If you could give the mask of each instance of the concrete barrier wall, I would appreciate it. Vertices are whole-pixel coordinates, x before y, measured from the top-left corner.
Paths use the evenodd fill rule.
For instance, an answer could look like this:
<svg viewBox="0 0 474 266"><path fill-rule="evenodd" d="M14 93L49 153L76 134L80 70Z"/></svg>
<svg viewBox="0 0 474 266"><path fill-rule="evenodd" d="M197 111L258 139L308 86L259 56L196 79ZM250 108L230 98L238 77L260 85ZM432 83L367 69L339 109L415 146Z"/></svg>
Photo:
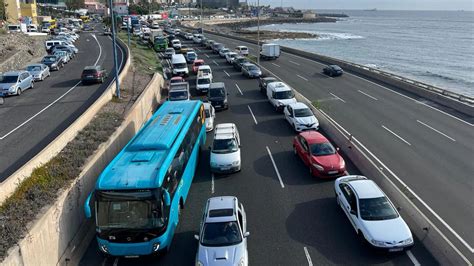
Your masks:
<svg viewBox="0 0 474 266"><path fill-rule="evenodd" d="M101 108L112 99L115 92L115 81L113 81L99 98L79 117L65 130L41 151L15 172L1 183L0 184L0 204L15 191L17 187L25 178L29 177L34 169L47 162L62 150L68 142L75 138L78 132L84 128L94 117ZM120 73L119 78L120 83L124 79L128 72L131 62L131 57L127 56L127 59ZM125 50L127 55L131 54L130 53L127 46L119 41L119 45Z"/></svg>
<svg viewBox="0 0 474 266"><path fill-rule="evenodd" d="M85 218L84 214L83 205L88 195L94 187L97 178L106 166L136 133L151 116L159 104L161 97L160 92L165 82L160 74L156 74L129 111L121 125L106 143L102 144L86 164L80 174L68 188L60 194L59 198L53 205L46 208L42 214L38 215L38 219L33 222L28 232L27 237L20 241L18 245L11 249L2 264L3 265L77 265L94 235L94 229L92 221Z"/></svg>

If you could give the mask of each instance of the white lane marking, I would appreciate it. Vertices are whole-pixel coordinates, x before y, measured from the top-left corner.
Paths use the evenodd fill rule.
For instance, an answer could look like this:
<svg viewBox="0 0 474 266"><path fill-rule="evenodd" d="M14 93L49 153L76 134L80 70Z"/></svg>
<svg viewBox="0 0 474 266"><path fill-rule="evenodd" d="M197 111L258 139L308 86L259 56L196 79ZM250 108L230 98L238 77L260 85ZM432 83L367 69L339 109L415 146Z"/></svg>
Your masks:
<svg viewBox="0 0 474 266"><path fill-rule="evenodd" d="M297 75L298 77L306 81L308 81L308 79L298 74Z"/></svg>
<svg viewBox="0 0 474 266"><path fill-rule="evenodd" d="M410 259L414 265L415 266L421 266L421 265L411 251L412 250L407 250L406 253L407 255Z"/></svg>
<svg viewBox="0 0 474 266"><path fill-rule="evenodd" d="M277 67L282 67L279 65L274 63L270 63L273 65Z"/></svg>
<svg viewBox="0 0 474 266"><path fill-rule="evenodd" d="M114 261L113 266L117 266L118 264L119 258L117 257Z"/></svg>
<svg viewBox="0 0 474 266"><path fill-rule="evenodd" d="M289 60L290 63L300 66L300 64L293 61Z"/></svg>
<svg viewBox="0 0 474 266"><path fill-rule="evenodd" d="M219 64L214 60L213 59L213 63L218 66Z"/></svg>
<svg viewBox="0 0 474 266"><path fill-rule="evenodd" d="M332 96L341 101L345 103L346 103L346 101L336 95L332 93L330 93Z"/></svg>
<svg viewBox="0 0 474 266"><path fill-rule="evenodd" d="M306 256L308 262L308 266L313 266L313 264L309 253L307 247L304 247L305 256Z"/></svg>
<svg viewBox="0 0 474 266"><path fill-rule="evenodd" d="M214 194L215 190L215 186L214 183L215 185L214 178L215 180L214 174L213 172L211 175L211 194Z"/></svg>
<svg viewBox="0 0 474 266"><path fill-rule="evenodd" d="M417 122L427 127L440 134L453 141L457 141L455 139L440 131L434 128L423 122L419 120L417 120Z"/></svg>
<svg viewBox="0 0 474 266"><path fill-rule="evenodd" d="M277 166L274 160L270 150L268 146L266 146L267 151L270 158L274 167L276 173L278 177L281 187L283 188L285 187L281 177Z"/></svg>
<svg viewBox="0 0 474 266"><path fill-rule="evenodd" d="M224 73L229 77L230 77L230 75L227 71L223 70Z"/></svg>
<svg viewBox="0 0 474 266"><path fill-rule="evenodd" d="M258 123L255 116L254 117L254 113L253 113L251 108L248 104L248 108L253 118L255 124L258 125Z"/></svg>
<svg viewBox="0 0 474 266"><path fill-rule="evenodd" d="M205 54L204 54L208 59L209 57L209 55Z"/></svg>
<svg viewBox="0 0 474 266"><path fill-rule="evenodd" d="M239 84L235 84L235 85L237 88L240 94L243 95L243 93L238 85Z"/></svg>
<svg viewBox="0 0 474 266"><path fill-rule="evenodd" d="M103 260L101 265L104 266L105 266L107 259L108 258L104 258L104 260Z"/></svg>
<svg viewBox="0 0 474 266"><path fill-rule="evenodd" d="M357 91L364 95L374 100L378 100L378 99L360 90Z"/></svg>
<svg viewBox="0 0 474 266"><path fill-rule="evenodd" d="M382 129L383 128L398 138L408 145L411 146L411 144L407 141L398 135L388 128L386 126L382 125Z"/></svg>
<svg viewBox="0 0 474 266"><path fill-rule="evenodd" d="M91 34L91 35L95 40L97 43L99 47L99 55L97 59L94 64L95 67L98 63L98 61L99 61L102 54L102 47L95 34Z"/></svg>

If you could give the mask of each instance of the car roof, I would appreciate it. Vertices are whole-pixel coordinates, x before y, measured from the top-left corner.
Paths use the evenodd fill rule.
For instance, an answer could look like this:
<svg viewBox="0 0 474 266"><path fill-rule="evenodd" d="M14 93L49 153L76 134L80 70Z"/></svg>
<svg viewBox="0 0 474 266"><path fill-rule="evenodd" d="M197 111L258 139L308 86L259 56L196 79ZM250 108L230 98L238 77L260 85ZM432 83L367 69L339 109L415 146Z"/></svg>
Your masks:
<svg viewBox="0 0 474 266"><path fill-rule="evenodd" d="M174 76L176 77L172 77L171 80L184 80L184 78L179 76Z"/></svg>
<svg viewBox="0 0 474 266"><path fill-rule="evenodd" d="M41 66L39 67L47 66L43 64L38 64L40 63L36 64L31 64L27 65L27 67L36 66Z"/></svg>
<svg viewBox="0 0 474 266"><path fill-rule="evenodd" d="M381 190L376 184L374 181L367 179L355 179L353 180L349 180L348 182L360 199L384 197L385 196Z"/></svg>
<svg viewBox="0 0 474 266"><path fill-rule="evenodd" d="M225 84L222 82L214 82L210 84L210 88L208 89L221 88L225 88Z"/></svg>
<svg viewBox="0 0 474 266"><path fill-rule="evenodd" d="M322 143L329 142L327 138L319 132L315 130L308 130L310 131L305 131L300 133L299 135L306 139L308 143L309 144Z"/></svg>
<svg viewBox="0 0 474 266"><path fill-rule="evenodd" d="M235 48L249 48L246 46L238 46Z"/></svg>
<svg viewBox="0 0 474 266"><path fill-rule="evenodd" d="M248 62L246 63L245 63L241 66L252 66L255 64Z"/></svg>
<svg viewBox="0 0 474 266"><path fill-rule="evenodd" d="M98 65L96 66L88 66L84 67L84 70L96 70L100 69L100 66Z"/></svg>
<svg viewBox="0 0 474 266"><path fill-rule="evenodd" d="M194 63L204 62L204 60L202 59L197 59L192 63L196 64Z"/></svg>
<svg viewBox="0 0 474 266"><path fill-rule="evenodd" d="M297 103L290 103L289 106L294 109L309 109L309 108L305 103L299 102L295 102Z"/></svg>
<svg viewBox="0 0 474 266"><path fill-rule="evenodd" d="M274 91L287 91L292 89L287 85L287 84L283 82L278 81L276 82L272 82L267 85L267 88L268 86L271 90L273 88Z"/></svg>
<svg viewBox="0 0 474 266"><path fill-rule="evenodd" d="M19 75L27 71L9 71L4 73L1 75L6 76L14 76Z"/></svg>
<svg viewBox="0 0 474 266"><path fill-rule="evenodd" d="M262 77L262 79L266 81L269 80L278 80L278 79L272 76L267 76L269 77Z"/></svg>
<svg viewBox="0 0 474 266"><path fill-rule="evenodd" d="M208 65L202 65L198 67L198 70L203 69L210 69L212 68Z"/></svg>
<svg viewBox="0 0 474 266"><path fill-rule="evenodd" d="M230 139L235 137L236 130L236 125L233 123L220 123L222 124L218 124L215 128L214 135L214 139Z"/></svg>
<svg viewBox="0 0 474 266"><path fill-rule="evenodd" d="M205 109L210 109L211 105L209 102L204 102L203 104Z"/></svg>
<svg viewBox="0 0 474 266"><path fill-rule="evenodd" d="M220 197L215 197L209 198L207 204L206 223L224 222L233 221L237 221L236 213L236 209L238 205L238 199L233 196L222 196ZM224 209L233 210L228 213L222 213L222 215L211 217L210 212L216 210L226 210Z"/></svg>

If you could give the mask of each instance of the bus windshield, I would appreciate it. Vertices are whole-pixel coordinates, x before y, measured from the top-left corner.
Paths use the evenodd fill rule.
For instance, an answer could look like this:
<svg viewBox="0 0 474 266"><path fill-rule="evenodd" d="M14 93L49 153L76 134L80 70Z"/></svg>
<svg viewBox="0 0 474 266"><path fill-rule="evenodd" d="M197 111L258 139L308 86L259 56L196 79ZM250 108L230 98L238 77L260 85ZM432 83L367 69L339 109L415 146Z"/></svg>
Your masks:
<svg viewBox="0 0 474 266"><path fill-rule="evenodd" d="M96 195L97 199L97 226L101 229L151 229L164 227L166 219L163 214L164 210L162 201L156 199L151 191L127 192L120 191L112 192L100 192L98 191Z"/></svg>

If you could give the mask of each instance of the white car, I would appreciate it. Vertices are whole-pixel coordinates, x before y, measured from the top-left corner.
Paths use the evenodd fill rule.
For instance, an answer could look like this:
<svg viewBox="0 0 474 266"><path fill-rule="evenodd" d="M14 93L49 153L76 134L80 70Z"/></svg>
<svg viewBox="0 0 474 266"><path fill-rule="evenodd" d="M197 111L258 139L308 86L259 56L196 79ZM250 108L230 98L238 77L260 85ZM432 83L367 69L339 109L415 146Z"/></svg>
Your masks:
<svg viewBox="0 0 474 266"><path fill-rule="evenodd" d="M337 178L335 182L335 190L337 202L347 216L362 242L370 244L373 248L385 250L391 252L398 252L412 247L414 243L411 231L393 204L377 185L372 181L363 176L357 176L354 175Z"/></svg>
<svg viewBox="0 0 474 266"><path fill-rule="evenodd" d="M281 111L288 105L297 102L293 91L290 86L285 83L281 82L272 82L267 85L266 91L267 97L270 103L272 104L276 111Z"/></svg>
<svg viewBox="0 0 474 266"><path fill-rule="evenodd" d="M249 52L248 47L246 46L238 46L235 48L235 52L242 56L248 56Z"/></svg>
<svg viewBox="0 0 474 266"><path fill-rule="evenodd" d="M202 40L202 37L204 37L200 34L194 34L193 37L193 42L197 44L200 44Z"/></svg>
<svg viewBox="0 0 474 266"><path fill-rule="evenodd" d="M213 130L214 129L215 111L214 107L209 103L204 103L205 113L205 117L206 117L205 121L206 127L206 132L209 132Z"/></svg>
<svg viewBox="0 0 474 266"><path fill-rule="evenodd" d="M208 74L201 72L200 75L197 76L196 81L196 90L200 93L207 93L212 82L212 76Z"/></svg>
<svg viewBox="0 0 474 266"><path fill-rule="evenodd" d="M222 196L208 199L204 211L200 225L200 235L195 235L195 239L199 240L199 244L197 252L195 265L199 266L218 265L229 265L248 266L248 260L247 239L250 234L247 230L247 225L246 214L243 206L235 196Z"/></svg>
<svg viewBox="0 0 474 266"><path fill-rule="evenodd" d="M318 130L319 124L317 119L310 108L305 104L301 102L295 102L297 103L292 103L288 105L284 108L284 114L285 118L294 129L295 131L300 132L306 130Z"/></svg>
<svg viewBox="0 0 474 266"><path fill-rule="evenodd" d="M181 40L176 39L172 40L172 47L176 50L181 49L182 46L180 41Z"/></svg>
<svg viewBox="0 0 474 266"><path fill-rule="evenodd" d="M234 59L238 56L238 54L234 52L229 52L225 55L226 61L230 64L232 64Z"/></svg>
<svg viewBox="0 0 474 266"><path fill-rule="evenodd" d="M199 76L205 74L209 75L212 81L213 77L212 72L212 70L210 66L208 65L202 65L198 67L197 76Z"/></svg>
<svg viewBox="0 0 474 266"><path fill-rule="evenodd" d="M223 48L219 50L219 53L220 57L224 57L223 58L227 55L226 54L230 52L231 51L227 48Z"/></svg>
<svg viewBox="0 0 474 266"><path fill-rule="evenodd" d="M215 127L213 143L211 147L210 160L211 172L215 173L222 174L237 172L241 170L241 157L240 146L241 146L239 134L236 125L232 123L222 123L224 124L219 124Z"/></svg>
<svg viewBox="0 0 474 266"><path fill-rule="evenodd" d="M186 33L185 35L185 39L188 40L193 40L193 34L190 33Z"/></svg>

